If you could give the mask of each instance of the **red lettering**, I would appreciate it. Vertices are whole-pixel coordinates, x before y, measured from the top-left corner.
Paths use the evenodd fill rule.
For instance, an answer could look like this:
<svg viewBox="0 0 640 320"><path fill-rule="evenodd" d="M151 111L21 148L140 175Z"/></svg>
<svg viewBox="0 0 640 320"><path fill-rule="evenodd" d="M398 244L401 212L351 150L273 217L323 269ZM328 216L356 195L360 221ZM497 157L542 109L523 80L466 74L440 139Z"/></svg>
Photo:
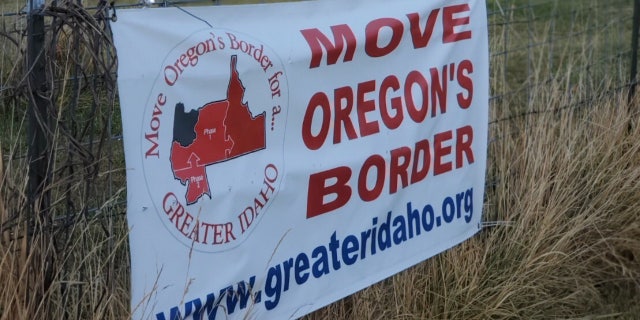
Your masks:
<svg viewBox="0 0 640 320"><path fill-rule="evenodd" d="M157 100L153 108L152 117L149 124L152 133L145 133L145 139L151 143L151 147L145 152L145 158L148 158L150 156L155 156L159 158L158 143L158 138L159 136L158 131L160 128L160 119L159 117L162 113L161 107L166 104L166 97L161 93L157 96Z"/></svg>
<svg viewBox="0 0 640 320"><path fill-rule="evenodd" d="M326 65L335 65L342 56L345 63L353 59L357 45L357 40L354 33L348 25L342 24L330 27L333 36L332 40L317 28L299 30L309 46L311 53L310 68L318 68L321 64L326 50ZM386 56L395 50L401 44L405 26L399 19L387 17L372 20L365 26L365 39L364 50L367 55L374 58ZM469 4L459 4L442 8L443 43L450 43L470 39L472 35L472 30L458 30L461 29L469 29L471 10ZM429 44L434 32L440 10L438 8L431 11L425 21L421 23L421 13L410 13L406 15L409 23L409 31L414 49L423 48ZM389 29L388 43L380 43L382 29ZM175 68L179 67L176 62ZM165 79L167 77L165 69Z"/></svg>
<svg viewBox="0 0 640 320"><path fill-rule="evenodd" d="M422 48L427 46L430 40L433 33L439 11L441 9L435 9L430 12L425 25L424 31L421 30L420 25L420 15L416 13L407 14L410 24L410 30L414 48Z"/></svg>
<svg viewBox="0 0 640 320"><path fill-rule="evenodd" d="M187 212L185 210L186 214L186 215L182 222L181 226L179 229L180 232L186 236L189 236L189 230L192 220L193 222L193 217Z"/></svg>
<svg viewBox="0 0 640 320"><path fill-rule="evenodd" d="M187 212L185 208L178 200L174 193L168 192L163 199L163 209L169 220L181 234L197 243L208 244L209 235L209 231L212 230L212 244L221 244L229 242L236 239L233 233L233 224L229 222L221 224L215 224L202 222ZM204 232L203 237L199 237L202 230Z"/></svg>
<svg viewBox="0 0 640 320"><path fill-rule="evenodd" d="M264 207L265 203L261 202L258 198L254 198L254 209L256 213L256 215L260 213L260 210Z"/></svg>
<svg viewBox="0 0 640 320"><path fill-rule="evenodd" d="M240 224L241 232L244 233L251 225L256 217L260 214L260 210L266 205L275 191L275 187L271 184L277 181L278 173L278 168L273 164L268 164L264 170L263 186L258 193L258 195L254 198L253 207L248 206L237 216Z"/></svg>
<svg viewBox="0 0 640 320"><path fill-rule="evenodd" d="M334 90L334 106L335 110L334 117L334 132L333 143L337 144L341 142L341 129L344 124L345 131L350 141L358 137L352 122L349 116L353 108L353 90L349 87L342 87ZM345 102L343 108L343 101Z"/></svg>
<svg viewBox="0 0 640 320"><path fill-rule="evenodd" d="M420 182L426 178L431 170L434 176L446 173L454 170L453 164L455 161L455 169L462 168L465 163L470 164L474 162L474 157L472 148L473 136L473 128L469 125L455 129L455 141L453 137L454 131L450 130L437 133L433 136L433 140L425 139L416 142L414 146L402 146L389 151L390 156L388 160L378 154L373 154L366 159L359 170L357 180L357 191L361 201L372 202L380 197L387 183L386 178L389 177L388 188L388 195L395 194L401 189ZM347 204L351 197L353 191L350 185L354 169L344 166L334 168L310 175L309 180L307 211L307 218L311 218L340 208ZM387 176L387 166L389 172ZM452 153L455 148L455 154Z"/></svg>
<svg viewBox="0 0 640 320"><path fill-rule="evenodd" d="M189 65L189 59L187 55L183 53L183 54L180 55L179 60L180 63L178 64L178 61L176 61L175 66L179 69L182 74L183 70L184 69L181 69L179 65L179 64L186 67Z"/></svg>
<svg viewBox="0 0 640 320"><path fill-rule="evenodd" d="M145 153L145 158L147 158L150 156L155 156L159 159L159 151L157 150L159 145L158 142L158 134L156 131L155 133L149 134L145 134L145 139L150 142L151 142L151 146Z"/></svg>
<svg viewBox="0 0 640 320"><path fill-rule="evenodd" d="M189 219L190 215L186 212L183 206L178 202L177 198L174 193L170 192L165 195L163 199L163 208L165 213L170 216L169 220L174 223L177 230L186 235L188 235L183 229L188 227L190 223L193 218L192 217ZM187 216L180 225L180 218L186 214Z"/></svg>
<svg viewBox="0 0 640 320"><path fill-rule="evenodd" d="M199 227L200 223L197 219L196 222L196 223L188 236L188 238L193 240L194 242L199 243Z"/></svg>
<svg viewBox="0 0 640 320"><path fill-rule="evenodd" d="M205 238L202 244L207 244L207 239L209 235L209 229L213 230L212 239L212 245L227 243L233 240L237 240L233 234L233 226L231 222L228 222L223 224L216 224L202 223L202 226L205 227Z"/></svg>
<svg viewBox="0 0 640 320"><path fill-rule="evenodd" d="M382 156L375 154L366 159L360 171L358 181L358 192L361 199L368 202L377 199L380 195L383 189L385 180L386 170L385 160ZM375 183L372 189L367 189L367 183L370 169L375 167L376 171Z"/></svg>
<svg viewBox="0 0 640 320"><path fill-rule="evenodd" d="M241 228L241 232L244 233L249 227L253 222L256 216L254 209L251 207L246 207L246 208L238 217L240 224Z"/></svg>
<svg viewBox="0 0 640 320"><path fill-rule="evenodd" d="M465 31L457 33L454 31L455 27L466 25L470 24L470 17L466 16L461 18L454 18L454 15L465 12L469 12L470 8L468 4L462 4L458 5L455 5L443 8L443 43L448 43L455 42L471 38L472 34L470 30Z"/></svg>
<svg viewBox="0 0 640 320"><path fill-rule="evenodd" d="M442 114L446 113L447 93L447 83L448 85L447 76L448 70L446 64L443 68L442 73L436 68L430 68L431 82L431 102L432 106L431 111L431 116L436 117L438 109L437 106L440 105L440 113ZM441 75L441 80L439 77L439 72Z"/></svg>
<svg viewBox="0 0 640 320"><path fill-rule="evenodd" d="M457 78L462 89L457 96L461 109L470 106L473 93L473 83L468 74L473 71L473 66L469 60L463 60L456 71L456 63L451 63L440 68L432 67L426 75L417 70L410 71L401 83L396 75L388 75L378 84L375 79L361 82L354 86L347 86L334 89L332 98L323 92L317 92L311 97L304 116L302 130L302 139L309 150L317 150L323 146L329 134L329 130L333 130L333 144L341 143L344 136L351 140L376 134L381 131L380 122L390 130L398 129L404 120L405 111L414 123L423 123L428 116L434 118L447 112L447 100L449 84ZM358 128L353 125L356 116ZM379 111L381 121L375 116Z"/></svg>
<svg viewBox="0 0 640 320"><path fill-rule="evenodd" d="M327 65L336 64L344 49L345 52L343 61L347 62L352 60L355 52L356 44L356 38L353 32L348 25L344 24L339 25L331 26L331 30L334 38L334 43L317 28L301 30L300 31L310 47L312 57L310 63L310 68L314 68L319 67L323 56L323 47L327 52Z"/></svg>
<svg viewBox="0 0 640 320"><path fill-rule="evenodd" d="M202 225L204 228L204 238L202 243L204 244L208 244L207 241L207 240L209 233L209 229L214 229L212 228L216 225L213 224L205 223L203 221Z"/></svg>
<svg viewBox="0 0 640 320"><path fill-rule="evenodd" d="M448 172L452 170L452 162L443 162L443 158L451 154L452 148L450 145L444 145L442 144L452 139L452 131L451 130L436 134L434 137L434 176Z"/></svg>
<svg viewBox="0 0 640 320"><path fill-rule="evenodd" d="M405 146L395 149L391 151L390 172L390 194L396 193L398 189L398 177L401 182L402 188L405 188L408 184L409 180L408 175L408 168L410 163L411 155L411 149Z"/></svg>
<svg viewBox="0 0 640 320"><path fill-rule="evenodd" d="M261 196L265 203L268 202L269 198L268 193L273 194L274 190L275 190L273 186L268 182L266 178L265 178L263 182L263 183L266 188L267 189L261 189L259 193L260 197Z"/></svg>
<svg viewBox="0 0 640 320"><path fill-rule="evenodd" d="M391 116L387 107L387 94L390 89L396 92L400 89L400 84L398 78L395 76L391 75L382 80L379 96L381 116L382 120L386 127L392 130L398 128L402 122L403 118L402 106L402 98L397 96L390 99L391 109L395 111L395 115Z"/></svg>
<svg viewBox="0 0 640 320"><path fill-rule="evenodd" d="M230 238L232 238L232 240L236 240L235 236L233 234L233 224L230 222L228 222L224 224L225 230L226 241L224 242L230 242Z"/></svg>
<svg viewBox="0 0 640 320"><path fill-rule="evenodd" d="M472 101L473 95L473 84L472 79L467 75L473 72L473 65L471 61L467 60L464 60L460 62L457 72L457 80L461 87L467 91L466 98L463 93L458 93L456 97L457 97L458 104L461 108L466 109L470 106Z"/></svg>
<svg viewBox="0 0 640 320"><path fill-rule="evenodd" d="M189 235L189 229L193 220L193 218L178 201L176 195L170 192L165 195L163 202L163 208L166 214L171 217L168 219L175 225L176 229L184 235L188 237ZM168 200L173 199L173 202Z"/></svg>
<svg viewBox="0 0 640 320"><path fill-rule="evenodd" d="M172 205L178 203L177 197L176 197L174 193L170 192L168 193L167 193L163 199L163 208L166 214L169 215L173 210L173 209ZM168 201L171 200L173 201Z"/></svg>
<svg viewBox="0 0 640 320"><path fill-rule="evenodd" d="M178 230L182 232L179 225L180 219L184 214L185 216L186 211L185 211L183 206L181 205L177 207L175 211L173 211L173 215L171 216L170 221L174 222L175 225Z"/></svg>
<svg viewBox="0 0 640 320"><path fill-rule="evenodd" d="M309 180L307 207L307 218L311 218L337 209L345 205L352 195L352 191L348 184L352 172L349 167L343 166L310 175ZM325 202L325 197L329 195L334 195L335 199ZM326 185L329 180L336 180L332 185Z"/></svg>
<svg viewBox="0 0 640 320"><path fill-rule="evenodd" d="M463 165L463 153L466 157L468 165L474 162L474 157L472 148L473 136L473 128L468 125L467 126L459 128L456 131L456 168L461 168Z"/></svg>
<svg viewBox="0 0 640 320"><path fill-rule="evenodd" d="M198 64L199 57L209 52L217 50L215 43L215 34L210 33L211 37L190 47L183 53L171 64L164 67L164 80L169 86L173 86L178 80L180 76L189 66L194 67ZM223 48L223 43L220 47Z"/></svg>
<svg viewBox="0 0 640 320"><path fill-rule="evenodd" d="M404 94L406 102L407 111L411 119L417 123L421 123L426 117L428 109L428 82L420 72L416 71L411 71L407 76L405 85L404 90ZM422 104L419 110L414 101L412 89L414 84L417 84L421 92L421 99Z"/></svg>
<svg viewBox="0 0 640 320"><path fill-rule="evenodd" d="M411 185L423 180L426 176L430 168L430 163L431 159L430 148L429 140L426 139L419 141L415 144L415 148L413 160L411 179ZM421 163L422 167L418 167ZM419 160L422 159L422 161Z"/></svg>
<svg viewBox="0 0 640 320"><path fill-rule="evenodd" d="M376 105L375 100L365 100L365 94L375 92L375 81L371 80L358 84L357 95L357 106L358 120L360 135L362 137L374 134L380 132L379 126L377 121L373 121L369 122L366 117L366 113L376 110Z"/></svg>
<svg viewBox="0 0 640 320"><path fill-rule="evenodd" d="M224 230L222 227L224 226L220 224L214 224L212 225L214 233L213 236L213 240L212 244L219 244L223 243L222 237L222 233Z"/></svg>
<svg viewBox="0 0 640 320"><path fill-rule="evenodd" d="M167 65L164 69L164 75L165 81L169 86L173 86L177 81L180 73L172 66L171 65Z"/></svg>
<svg viewBox="0 0 640 320"><path fill-rule="evenodd" d="M368 23L365 29L365 52L371 57L381 57L388 54L397 48L400 43L404 31L404 27L401 21L393 18L379 18ZM388 44L383 47L378 47L379 41L380 30L386 27L390 28L392 33Z"/></svg>
<svg viewBox="0 0 640 320"><path fill-rule="evenodd" d="M166 97L161 93L160 93L157 98L157 101L155 105L154 103L153 113L152 111L152 116L156 117L162 114L162 109L161 111L160 107L165 105L166 103Z"/></svg>
<svg viewBox="0 0 640 320"><path fill-rule="evenodd" d="M328 97L323 92L317 92L312 97L307 107L303 121L302 130L302 135L304 143L311 150L316 150L320 148L326 139L329 129L331 112ZM322 121L320 129L317 135L314 136L312 132L312 124L316 107L320 107L322 114Z"/></svg>

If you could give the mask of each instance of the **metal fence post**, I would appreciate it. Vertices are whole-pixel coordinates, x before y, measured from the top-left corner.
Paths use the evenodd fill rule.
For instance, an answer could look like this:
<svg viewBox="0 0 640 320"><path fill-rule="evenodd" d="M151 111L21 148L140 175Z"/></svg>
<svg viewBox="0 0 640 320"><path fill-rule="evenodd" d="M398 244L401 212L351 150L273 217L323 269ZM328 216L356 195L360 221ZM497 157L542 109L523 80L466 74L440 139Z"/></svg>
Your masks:
<svg viewBox="0 0 640 320"><path fill-rule="evenodd" d="M637 75L638 53L638 40L640 25L640 0L634 0L633 26L632 28L631 51L630 81L630 85L628 99L629 105L634 96L637 83Z"/></svg>
<svg viewBox="0 0 640 320"><path fill-rule="evenodd" d="M28 121L27 137L28 141L28 153L29 169L28 192L29 208L33 217L40 214L48 208L45 186L47 182L50 153L47 132L50 122L47 110L47 106L49 102L45 96L49 92L46 78L44 49L45 33L44 16L42 12L42 5L36 4L42 0L30 0L30 11L28 16L27 43L27 66L29 90Z"/></svg>
<svg viewBox="0 0 640 320"><path fill-rule="evenodd" d="M50 194L49 187L51 172L51 145L52 135L50 131L51 117L49 113L50 97L50 88L46 76L46 60L44 48L45 38L44 0L29 0L28 4L27 31L27 67L29 103L27 112L28 174L27 192L28 208L27 234L29 246L28 251L38 248L36 242L41 240L40 236L47 225L46 220L50 218L48 213L50 205ZM51 283L52 277L50 263L43 262L42 271L42 278L33 280L37 289L33 292L35 299L44 294ZM45 254L41 257L47 260L51 258L49 253L38 252L37 255Z"/></svg>

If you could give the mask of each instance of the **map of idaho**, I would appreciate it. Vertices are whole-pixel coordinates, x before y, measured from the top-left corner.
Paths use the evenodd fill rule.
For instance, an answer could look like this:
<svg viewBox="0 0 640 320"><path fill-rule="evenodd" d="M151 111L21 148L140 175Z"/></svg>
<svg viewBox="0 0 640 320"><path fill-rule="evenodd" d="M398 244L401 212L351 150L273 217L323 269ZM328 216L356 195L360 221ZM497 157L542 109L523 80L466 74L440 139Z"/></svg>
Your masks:
<svg viewBox="0 0 640 320"><path fill-rule="evenodd" d="M265 113L253 117L247 104L243 103L243 97L245 91L236 68L237 56L233 55L231 59L230 66L231 71L226 100L210 102L199 108L185 113L185 106L181 103L176 104L173 131L173 137L170 158L171 165L175 178L187 187L186 196L186 204L193 204L205 194L211 197L209 182L206 175L206 167L266 148Z"/></svg>

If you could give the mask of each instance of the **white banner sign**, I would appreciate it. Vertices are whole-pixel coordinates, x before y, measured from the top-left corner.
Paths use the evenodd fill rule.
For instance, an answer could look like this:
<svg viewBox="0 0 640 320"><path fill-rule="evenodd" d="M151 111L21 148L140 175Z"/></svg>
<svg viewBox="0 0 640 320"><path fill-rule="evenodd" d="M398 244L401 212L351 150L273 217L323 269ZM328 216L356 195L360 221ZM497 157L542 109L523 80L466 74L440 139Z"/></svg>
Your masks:
<svg viewBox="0 0 640 320"><path fill-rule="evenodd" d="M132 310L135 319L220 319L265 318L282 319L299 317L357 291L435 255L471 237L480 229L486 161L488 114L488 46L485 2L481 0L393 1L310 1L281 4L118 10L118 21L112 24L119 65L118 76L126 155L132 278Z"/></svg>

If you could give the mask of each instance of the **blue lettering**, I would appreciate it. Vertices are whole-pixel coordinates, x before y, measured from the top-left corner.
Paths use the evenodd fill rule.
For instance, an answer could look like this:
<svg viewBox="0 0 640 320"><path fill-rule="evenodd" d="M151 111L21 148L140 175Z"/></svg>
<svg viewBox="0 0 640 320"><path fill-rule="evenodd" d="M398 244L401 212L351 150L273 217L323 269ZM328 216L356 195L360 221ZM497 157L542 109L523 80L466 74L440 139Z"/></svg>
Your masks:
<svg viewBox="0 0 640 320"><path fill-rule="evenodd" d="M268 272L267 277L265 289L265 293L269 298L273 298L273 300L265 300L265 306L267 310L271 310L275 308L278 304L280 299L281 290L282 276L281 272L280 265L270 268Z"/></svg>
<svg viewBox="0 0 640 320"><path fill-rule="evenodd" d="M407 204L407 216L408 220L409 238L413 238L414 234L414 229L416 234L414 235L419 236L421 232L420 223L420 214L419 210L415 209L412 209L412 205L410 201Z"/></svg>
<svg viewBox="0 0 640 320"><path fill-rule="evenodd" d="M464 205L465 211L468 214L464 216L465 220L468 224L471 220L473 215L473 188L469 188L465 193Z"/></svg>
<svg viewBox="0 0 640 320"><path fill-rule="evenodd" d="M293 266L294 261L293 258L289 258L291 259L286 260L283 262L284 276L284 286L283 291L287 291L289 289L289 285L290 271Z"/></svg>
<svg viewBox="0 0 640 320"><path fill-rule="evenodd" d="M376 253L376 234L377 228L375 227L377 223L377 217L374 217L372 220L373 228L370 230L372 230L371 237L371 255L375 255Z"/></svg>
<svg viewBox="0 0 640 320"><path fill-rule="evenodd" d="M297 284L300 285L306 282L309 276L309 272L305 272L309 267L309 261L307 255L303 253L301 253L297 256L296 261L296 266L295 279Z"/></svg>
<svg viewBox="0 0 640 320"><path fill-rule="evenodd" d="M319 278L323 275L328 274L329 272L328 252L324 246L318 246L313 250L312 254L312 258L320 257L313 263L312 269L312 273L315 278Z"/></svg>
<svg viewBox="0 0 640 320"><path fill-rule="evenodd" d="M199 298L193 301L196 306L193 316L194 319L204 319L203 315L207 315L207 320L215 320L216 315L219 304L222 297L221 295L216 301L214 293L207 294L206 302L203 308L202 304ZM206 310L206 314L201 314L201 312Z"/></svg>
<svg viewBox="0 0 640 320"><path fill-rule="evenodd" d="M342 253L342 259L346 265L350 265L354 264L357 260L358 256L356 252L359 250L359 245L357 236L350 235L345 238L343 242ZM350 255L354 253L354 255Z"/></svg>
<svg viewBox="0 0 640 320"><path fill-rule="evenodd" d="M249 282L249 286L247 289L247 283L243 281L237 283L237 289L234 293L234 289L231 287L226 288L227 297L226 301L227 309L227 313L232 315L239 301L239 307L241 310L246 308L249 301L250 301L252 289L255 283L255 276L251 276Z"/></svg>
<svg viewBox="0 0 640 320"><path fill-rule="evenodd" d="M360 252L361 259L363 259L367 256L366 255L367 240L371 235L372 230L370 229L363 232L361 232L361 254Z"/></svg>
<svg viewBox="0 0 640 320"><path fill-rule="evenodd" d="M331 237L329 245L329 248L331 252L333 266L334 270L339 270L341 266L337 256L337 251L340 246L340 242L338 241L336 235L336 234L335 230Z"/></svg>
<svg viewBox="0 0 640 320"><path fill-rule="evenodd" d="M442 209L442 216L445 222L448 223L452 222L455 215L455 207L454 200L450 197L446 197L443 202Z"/></svg>
<svg viewBox="0 0 640 320"><path fill-rule="evenodd" d="M422 213L422 225L423 229L427 232L431 231L433 227L435 218L434 217L434 211L431 205L427 205L423 208Z"/></svg>
<svg viewBox="0 0 640 320"><path fill-rule="evenodd" d="M389 211L387 215L386 221L381 224L379 230L380 228L378 235L378 245L381 251L383 251L386 249L391 247L391 233L390 229L391 217L391 211Z"/></svg>
<svg viewBox="0 0 640 320"><path fill-rule="evenodd" d="M170 310L170 316L168 320L181 320L182 318L179 308L176 306L177 307L172 307ZM165 312L161 312L156 314L156 319L159 320L167 320L164 313Z"/></svg>
<svg viewBox="0 0 640 320"><path fill-rule="evenodd" d="M395 217L393 223L393 225L395 228L393 235L393 238L394 244L398 245L407 240L406 231L406 225L404 217L402 215L398 215L400 216Z"/></svg>

